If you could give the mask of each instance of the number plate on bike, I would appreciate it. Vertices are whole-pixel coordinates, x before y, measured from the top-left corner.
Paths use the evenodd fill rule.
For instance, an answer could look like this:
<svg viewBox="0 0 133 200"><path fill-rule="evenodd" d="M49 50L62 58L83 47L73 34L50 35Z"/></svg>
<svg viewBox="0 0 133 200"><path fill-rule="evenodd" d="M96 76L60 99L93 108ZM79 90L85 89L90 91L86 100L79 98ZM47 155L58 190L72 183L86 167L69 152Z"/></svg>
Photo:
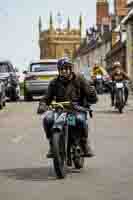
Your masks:
<svg viewBox="0 0 133 200"><path fill-rule="evenodd" d="M74 114L68 114L67 119L67 125L71 126L75 126L76 124L76 118Z"/></svg>
<svg viewBox="0 0 133 200"><path fill-rule="evenodd" d="M116 83L116 87L119 88L123 88L123 83Z"/></svg>

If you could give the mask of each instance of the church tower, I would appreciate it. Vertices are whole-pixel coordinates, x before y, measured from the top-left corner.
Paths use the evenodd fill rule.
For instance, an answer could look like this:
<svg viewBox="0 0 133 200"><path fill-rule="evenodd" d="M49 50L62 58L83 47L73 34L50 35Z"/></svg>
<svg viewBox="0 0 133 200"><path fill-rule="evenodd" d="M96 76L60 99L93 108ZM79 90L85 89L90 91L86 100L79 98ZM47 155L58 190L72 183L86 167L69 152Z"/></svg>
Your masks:
<svg viewBox="0 0 133 200"><path fill-rule="evenodd" d="M107 0L97 0L96 7L96 23L99 30L101 30L101 26L104 25L109 25L109 17L110 19L109 12L109 4Z"/></svg>

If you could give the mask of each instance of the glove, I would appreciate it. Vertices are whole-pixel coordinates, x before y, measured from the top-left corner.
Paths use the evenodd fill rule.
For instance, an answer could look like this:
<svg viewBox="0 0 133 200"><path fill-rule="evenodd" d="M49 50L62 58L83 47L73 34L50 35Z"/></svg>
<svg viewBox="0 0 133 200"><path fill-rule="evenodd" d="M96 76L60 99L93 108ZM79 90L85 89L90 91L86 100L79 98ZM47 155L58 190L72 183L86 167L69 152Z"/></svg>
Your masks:
<svg viewBox="0 0 133 200"><path fill-rule="evenodd" d="M47 111L47 107L48 108L45 102L40 102L37 110L37 114L42 114Z"/></svg>

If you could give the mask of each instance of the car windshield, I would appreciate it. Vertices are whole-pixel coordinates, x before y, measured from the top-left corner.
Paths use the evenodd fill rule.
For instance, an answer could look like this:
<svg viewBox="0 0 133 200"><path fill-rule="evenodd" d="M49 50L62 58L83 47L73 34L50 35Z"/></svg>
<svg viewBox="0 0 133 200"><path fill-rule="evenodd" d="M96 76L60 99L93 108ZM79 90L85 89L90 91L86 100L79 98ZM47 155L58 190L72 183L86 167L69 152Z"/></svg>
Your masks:
<svg viewBox="0 0 133 200"><path fill-rule="evenodd" d="M0 63L0 73L7 73L8 71L8 65L4 64L5 63Z"/></svg>
<svg viewBox="0 0 133 200"><path fill-rule="evenodd" d="M57 63L33 63L35 64L31 64L30 69L31 72L38 72L53 71L57 71Z"/></svg>

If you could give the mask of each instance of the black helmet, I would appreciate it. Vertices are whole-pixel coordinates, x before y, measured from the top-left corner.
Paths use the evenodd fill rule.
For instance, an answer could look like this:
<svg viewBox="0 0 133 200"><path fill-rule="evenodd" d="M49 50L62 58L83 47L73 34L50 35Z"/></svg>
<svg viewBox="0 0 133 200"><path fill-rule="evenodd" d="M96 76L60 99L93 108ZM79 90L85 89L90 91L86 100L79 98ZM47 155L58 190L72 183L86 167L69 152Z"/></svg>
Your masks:
<svg viewBox="0 0 133 200"><path fill-rule="evenodd" d="M58 60L57 65L58 70L62 69L66 67L69 67L71 70L73 67L73 63L67 58L62 58Z"/></svg>

